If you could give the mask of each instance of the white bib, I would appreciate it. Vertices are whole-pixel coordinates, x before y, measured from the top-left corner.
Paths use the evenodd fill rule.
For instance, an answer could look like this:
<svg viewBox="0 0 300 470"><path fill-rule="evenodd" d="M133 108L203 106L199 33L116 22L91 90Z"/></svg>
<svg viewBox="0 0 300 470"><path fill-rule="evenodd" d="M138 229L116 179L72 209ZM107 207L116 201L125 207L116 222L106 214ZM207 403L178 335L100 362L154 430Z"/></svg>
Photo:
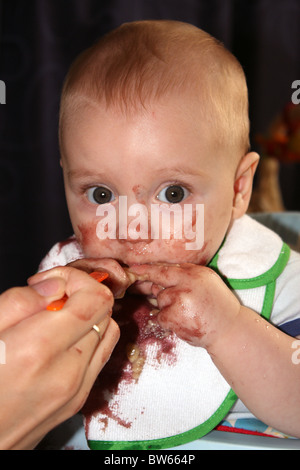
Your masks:
<svg viewBox="0 0 300 470"><path fill-rule="evenodd" d="M121 329L121 338L111 358L99 376L84 408L86 434L90 449L159 449L177 446L201 437L213 429L227 415L237 398L204 349L191 346L178 338L174 334L166 335L149 314L152 308L139 298L128 296L128 304L124 304L113 314ZM243 216L234 223L223 245L210 264L221 276L243 304L269 319L273 304L276 280L286 266L289 256L289 249L278 235L247 216ZM82 257L83 253L73 236L69 241L54 246L40 266L41 270L64 264Z"/></svg>

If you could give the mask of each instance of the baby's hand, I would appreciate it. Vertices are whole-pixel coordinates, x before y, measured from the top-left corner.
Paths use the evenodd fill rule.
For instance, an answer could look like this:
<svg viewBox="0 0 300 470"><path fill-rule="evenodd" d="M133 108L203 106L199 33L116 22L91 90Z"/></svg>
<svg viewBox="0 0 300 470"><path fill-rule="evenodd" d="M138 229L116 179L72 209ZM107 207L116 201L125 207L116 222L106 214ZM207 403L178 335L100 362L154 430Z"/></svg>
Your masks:
<svg viewBox="0 0 300 470"><path fill-rule="evenodd" d="M136 278L133 273L128 272L127 268L123 268L116 260L108 258L99 259L91 258L86 258L80 259L68 264L67 265L90 273L93 271L104 271L108 273L109 277L103 283L111 290L113 294L115 299L119 299L123 297L126 291L131 284L135 282Z"/></svg>
<svg viewBox="0 0 300 470"><path fill-rule="evenodd" d="M129 268L135 275L144 294L146 289L142 287L145 281L149 294L153 293L157 300L159 312L157 318L162 327L175 333L178 337L194 346L200 346L209 349L210 345L221 335L225 334L226 330L230 328L240 311L241 304L217 274L209 268L191 264L184 264L180 265L139 265Z"/></svg>

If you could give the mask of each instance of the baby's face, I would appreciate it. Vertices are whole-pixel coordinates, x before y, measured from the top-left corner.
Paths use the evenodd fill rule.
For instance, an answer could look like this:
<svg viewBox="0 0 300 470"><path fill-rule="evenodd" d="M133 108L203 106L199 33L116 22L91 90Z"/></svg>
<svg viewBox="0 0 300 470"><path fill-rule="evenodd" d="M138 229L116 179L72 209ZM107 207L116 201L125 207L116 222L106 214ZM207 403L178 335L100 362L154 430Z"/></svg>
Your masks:
<svg viewBox="0 0 300 470"><path fill-rule="evenodd" d="M86 257L99 258L113 258L126 265L161 262L207 264L220 246L232 219L235 169L231 159L222 154L222 149L216 152L213 145L209 125L200 121L194 108L178 98L167 105L153 104L151 108L132 116L127 116L115 110L106 110L98 106L85 105L74 117L68 116L62 138L62 161L67 201L72 225ZM174 226L171 218L169 235L160 233L153 215L153 209L160 207L165 214L173 210L175 202L181 210L182 224ZM184 216L190 229L204 232L202 240L201 236L190 250L191 237L184 225ZM204 206L204 216L196 211L197 204ZM143 205L143 211L137 212L134 204ZM109 225L104 225L108 220L107 208L111 217ZM185 212L187 204L192 210L192 214Z"/></svg>

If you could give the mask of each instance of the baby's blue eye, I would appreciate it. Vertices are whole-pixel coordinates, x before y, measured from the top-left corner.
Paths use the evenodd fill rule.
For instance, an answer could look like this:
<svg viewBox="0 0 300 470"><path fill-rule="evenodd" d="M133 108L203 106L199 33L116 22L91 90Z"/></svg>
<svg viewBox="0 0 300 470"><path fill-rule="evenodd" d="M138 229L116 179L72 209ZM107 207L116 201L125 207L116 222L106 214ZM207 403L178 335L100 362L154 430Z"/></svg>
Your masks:
<svg viewBox="0 0 300 470"><path fill-rule="evenodd" d="M87 192L87 196L89 201L95 204L104 204L112 202L115 198L112 192L108 188L101 186L97 186L99 187L93 187L88 189Z"/></svg>
<svg viewBox="0 0 300 470"><path fill-rule="evenodd" d="M158 199L163 202L174 204L179 203L185 199L189 194L189 191L185 188L179 185L171 185L164 188L162 189L157 196L157 200Z"/></svg>

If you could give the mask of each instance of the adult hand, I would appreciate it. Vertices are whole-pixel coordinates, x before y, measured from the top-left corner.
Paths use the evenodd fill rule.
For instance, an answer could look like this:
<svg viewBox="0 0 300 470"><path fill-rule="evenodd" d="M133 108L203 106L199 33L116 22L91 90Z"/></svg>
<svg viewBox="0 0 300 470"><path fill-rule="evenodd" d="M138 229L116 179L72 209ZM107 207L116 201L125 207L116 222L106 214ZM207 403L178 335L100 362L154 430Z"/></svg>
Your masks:
<svg viewBox="0 0 300 470"><path fill-rule="evenodd" d="M97 376L109 358L113 349L119 338L119 328L110 317L113 304L113 295L107 287L97 282L86 273L70 267L59 267L45 272L39 273L28 280L29 286L11 289L0 295L0 339L5 346L6 364L0 364L0 449L33 449L46 433L79 411L84 403ZM61 311L55 312L46 310L47 305L52 301L60 298L66 293L69 298ZM101 337L92 327L98 325Z"/></svg>

